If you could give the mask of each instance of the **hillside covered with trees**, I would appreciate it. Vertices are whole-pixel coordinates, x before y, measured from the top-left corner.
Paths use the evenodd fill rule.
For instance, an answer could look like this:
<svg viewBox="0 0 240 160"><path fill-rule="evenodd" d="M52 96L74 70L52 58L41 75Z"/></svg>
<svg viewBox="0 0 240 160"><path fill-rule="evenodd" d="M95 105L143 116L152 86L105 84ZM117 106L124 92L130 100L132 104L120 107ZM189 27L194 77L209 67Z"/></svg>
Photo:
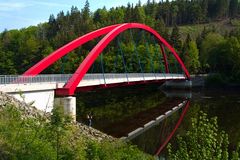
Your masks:
<svg viewBox="0 0 240 160"><path fill-rule="evenodd" d="M108 10L104 7L93 12L90 11L88 1L86 1L84 8L80 9L74 6L70 10L65 13L61 11L56 15L50 15L48 22L39 24L38 26L32 26L18 30L3 31L0 35L0 74L21 74L37 62L58 48L80 36L105 26L118 23L131 22L143 23L152 27L174 47L185 63L191 73L220 73L220 77L228 77L228 81L240 82L240 27L238 18L240 13L240 2L237 0L188 0L162 1L158 2L149 0L146 4L142 4L140 0L137 4L132 4L128 3L127 6L115 7ZM106 49L104 51L104 67L106 72L123 72L123 67L120 62L116 66L116 59L122 59L115 53L119 52L119 47L125 53L125 59L129 72L140 71L135 67L138 63L136 57L131 55L137 49L143 66L143 70L147 72L156 71L160 64L154 61L149 60L144 60L145 52L149 52L150 56L155 60L154 56L156 51L155 39L151 37L148 33L140 33L140 37L138 31L124 33ZM72 52L68 55L64 57L43 73L73 73L80 63L92 48L97 41L93 41L88 43ZM186 25L203 25L203 29L199 30L197 35L193 36L191 32L187 33L183 36L181 33L181 28ZM215 25L205 25L211 22L219 23L224 20L229 27L225 30L218 30ZM98 59L94 67L96 73L101 71L101 63ZM118 39L121 39L120 43Z"/></svg>

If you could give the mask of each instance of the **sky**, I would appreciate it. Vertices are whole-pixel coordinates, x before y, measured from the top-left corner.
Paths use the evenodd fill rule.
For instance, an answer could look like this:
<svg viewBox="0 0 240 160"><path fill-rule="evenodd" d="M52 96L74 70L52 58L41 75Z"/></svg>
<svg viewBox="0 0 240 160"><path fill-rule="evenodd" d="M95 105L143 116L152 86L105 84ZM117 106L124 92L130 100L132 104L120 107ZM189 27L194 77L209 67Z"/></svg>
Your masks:
<svg viewBox="0 0 240 160"><path fill-rule="evenodd" d="M18 29L26 27L33 25L36 25L40 23L47 22L50 15L51 14L58 15L56 14L63 10L66 14L66 11L70 10L72 6L77 6L79 10L80 9L84 8L85 2L87 0L0 0L0 32L1 32L6 29L9 30L14 29ZM137 0L89 0L90 6L90 10L93 11L104 6L108 9L112 7L121 6L123 5L126 6L128 2L135 4L139 1ZM142 4L147 2L146 1L148 0L141 0Z"/></svg>

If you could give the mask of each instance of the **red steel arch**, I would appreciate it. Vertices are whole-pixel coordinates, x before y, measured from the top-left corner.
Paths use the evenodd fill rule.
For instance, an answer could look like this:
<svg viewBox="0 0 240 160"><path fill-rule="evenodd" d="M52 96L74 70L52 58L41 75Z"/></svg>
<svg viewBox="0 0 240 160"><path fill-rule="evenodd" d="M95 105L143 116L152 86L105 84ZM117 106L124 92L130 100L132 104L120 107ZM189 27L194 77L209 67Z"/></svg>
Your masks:
<svg viewBox="0 0 240 160"><path fill-rule="evenodd" d="M133 23L124 23L113 28L98 44L94 47L83 61L75 72L69 80L62 89L58 93L62 95L74 95L74 93L79 83L87 72L96 59L102 52L111 41L118 35L128 29L132 29L135 28L142 29L154 35L158 40L160 44L163 44L169 49L180 64L187 78L190 79L190 76L188 71L180 58L174 49L174 48L169 45L167 41L160 36L157 32L148 26L144 25L145 24Z"/></svg>

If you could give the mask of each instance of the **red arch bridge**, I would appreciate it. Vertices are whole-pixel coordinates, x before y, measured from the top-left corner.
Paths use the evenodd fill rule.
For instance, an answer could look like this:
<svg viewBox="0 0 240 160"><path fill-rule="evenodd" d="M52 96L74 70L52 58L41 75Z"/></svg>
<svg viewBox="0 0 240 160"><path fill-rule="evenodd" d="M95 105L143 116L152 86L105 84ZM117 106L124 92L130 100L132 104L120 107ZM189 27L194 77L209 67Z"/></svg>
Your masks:
<svg viewBox="0 0 240 160"><path fill-rule="evenodd" d="M190 80L190 76L188 71L176 52L173 47L152 28L143 24L135 23L125 23L108 26L86 34L74 40L53 52L26 71L23 75L4 75L0 76L0 90L13 95L19 99L23 99L28 102L34 101L34 105L38 108L48 111L53 107L54 95L62 96L65 97L63 101L66 112L72 113L75 117L76 104L76 100L73 96L77 91L88 90L99 88L103 88L148 83L163 83L167 81ZM143 65L142 58L138 53L139 51L136 47L136 43L132 42L134 50L131 57L136 60L135 65L136 66L140 67L134 71L140 71L138 72L130 72L129 65L129 57L127 57L123 50L123 45L119 42L119 38L123 33L134 29L138 31L134 33L141 33L142 37L142 30L150 35L150 39L154 40L154 48L150 46L146 37L142 38L145 41L141 43L145 45L146 53L146 58L149 63L152 68L151 72L147 72ZM65 56L72 51L88 42L100 39L100 40L91 50L86 56L73 74L39 74L58 60ZM119 54L114 57L119 58L118 63L122 65L123 72L106 73L102 60L102 54L112 41L117 41ZM98 58L99 56L101 60L101 73L90 73L90 69L94 67L94 63ZM138 38L139 36L130 32L126 39L133 39L133 35ZM176 67L180 69L180 73L178 69L171 69L174 60ZM151 48L155 53L154 54L147 54ZM22 92L25 96L23 97L19 92ZM156 63L157 60L159 64ZM162 69L157 69L158 67Z"/></svg>

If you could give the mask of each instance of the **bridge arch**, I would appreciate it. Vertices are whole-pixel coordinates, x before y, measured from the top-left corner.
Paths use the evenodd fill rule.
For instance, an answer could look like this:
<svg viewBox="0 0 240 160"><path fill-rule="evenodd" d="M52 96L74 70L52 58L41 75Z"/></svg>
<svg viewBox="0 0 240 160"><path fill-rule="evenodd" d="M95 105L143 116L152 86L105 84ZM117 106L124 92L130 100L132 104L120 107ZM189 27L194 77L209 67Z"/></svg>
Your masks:
<svg viewBox="0 0 240 160"><path fill-rule="evenodd" d="M73 95L79 83L87 72L96 59L113 39L126 30L131 29L142 29L148 32L156 37L159 42L161 48L165 63L166 71L168 72L166 57L162 44L168 48L178 62L182 68L187 78L187 79L191 79L189 73L182 61L172 46L153 29L143 24L135 23L125 23L123 24L119 24L106 27L89 33L67 44L54 52L32 67L23 74L23 76L34 76L38 74L59 59L71 51L85 43L96 38L100 36L105 35L105 37L101 39L98 43L90 52L80 65L72 76L60 91L59 93L63 95Z"/></svg>
<svg viewBox="0 0 240 160"><path fill-rule="evenodd" d="M125 23L116 27L105 36L90 52L80 65L73 75L65 85L61 92L64 95L73 95L79 83L97 58L112 40L116 37L121 33L128 29L139 28L137 29L142 29L152 34L157 38L159 42L163 44L169 49L176 59L180 64L187 78L189 79L190 77L189 73L182 61L176 52L173 47L170 46L167 41L160 36L157 32L148 26L144 25L145 24L133 23Z"/></svg>

